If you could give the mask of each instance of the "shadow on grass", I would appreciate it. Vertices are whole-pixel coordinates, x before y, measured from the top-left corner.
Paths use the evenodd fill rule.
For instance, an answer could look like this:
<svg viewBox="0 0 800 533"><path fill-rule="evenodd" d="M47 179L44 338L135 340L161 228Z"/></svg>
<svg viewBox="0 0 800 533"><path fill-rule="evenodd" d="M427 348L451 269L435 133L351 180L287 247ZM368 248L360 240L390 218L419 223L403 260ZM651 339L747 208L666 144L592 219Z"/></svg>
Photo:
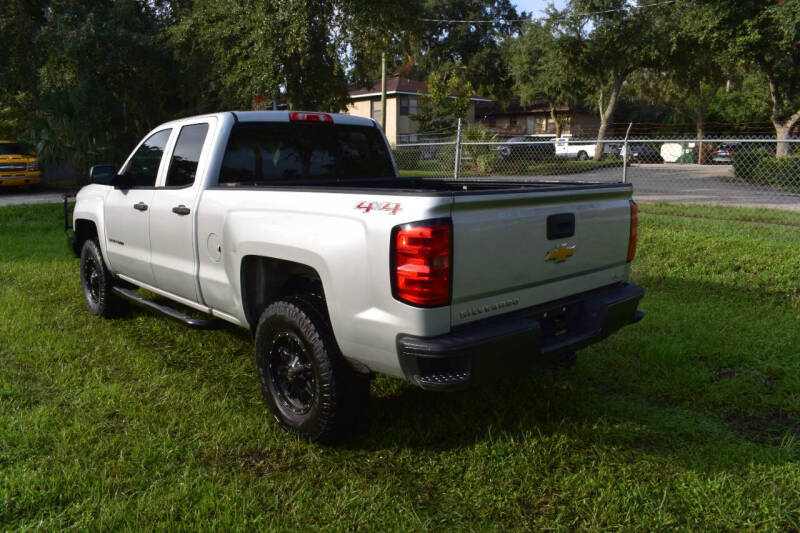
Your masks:
<svg viewBox="0 0 800 533"><path fill-rule="evenodd" d="M800 458L800 410L798 405L797 354L785 348L800 347L800 328L776 330L775 324L797 324L784 295L747 293L741 289L721 285L652 279L650 293L642 305L648 314L642 322L624 329L600 344L580 352L576 369L556 369L535 365L529 375L516 376L456 393L433 393L382 378L376 380L371 401L369 430L347 441L345 448L373 450L396 447L425 450L446 450L473 446L501 435L522 439L546 438L556 434L564 435L578 447L607 446L682 460L694 468L729 469L755 462L780 463Z"/></svg>
<svg viewBox="0 0 800 533"><path fill-rule="evenodd" d="M775 325L797 323L786 293L772 292L757 293L718 284L688 282L674 277L637 280L649 289L642 306L647 313L644 320L581 352L576 369L560 369L534 364L530 372L453 393L427 392L395 379L380 377L373 383L368 427L346 440L340 448L353 451L406 450L435 452L468 449L498 440L525 442L564 437L576 451L591 448L620 450L627 454L645 454L701 470L735 470L753 463L777 464L800 459L800 409L798 405L800 328L782 328ZM203 381L218 383L220 376L200 354L188 354L192 342L181 341L183 333L176 336L170 365L182 372L194 372L205 365L209 370L195 374ZM252 339L247 329L232 327L205 333L212 346L215 338L234 348L230 353L252 355ZM222 383L225 390L240 391L259 388L254 374L250 383ZM123 322L133 321L142 315L159 316L135 306ZM168 336L176 330L168 328L157 335ZM130 328L131 336L142 328Z"/></svg>

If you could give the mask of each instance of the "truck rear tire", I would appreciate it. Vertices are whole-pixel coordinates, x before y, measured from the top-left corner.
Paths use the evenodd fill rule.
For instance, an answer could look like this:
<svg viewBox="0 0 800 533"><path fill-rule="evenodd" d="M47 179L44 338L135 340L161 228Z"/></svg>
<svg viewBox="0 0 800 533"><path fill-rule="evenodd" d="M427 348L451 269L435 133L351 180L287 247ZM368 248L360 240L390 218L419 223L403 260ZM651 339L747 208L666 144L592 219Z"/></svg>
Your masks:
<svg viewBox="0 0 800 533"><path fill-rule="evenodd" d="M127 302L113 293L114 277L105 265L99 245L94 239L89 239L84 242L81 250L80 267L81 282L85 301L89 312L94 315L109 318L121 315L128 309Z"/></svg>
<svg viewBox="0 0 800 533"><path fill-rule="evenodd" d="M583 151L579 151L577 155L577 160L580 161L584 161L588 159L588 155L587 152Z"/></svg>
<svg viewBox="0 0 800 533"><path fill-rule="evenodd" d="M263 313L257 326L255 338L255 361L261 387L266 403L279 424L290 431L316 442L331 443L345 436L347 432L357 428L365 418L369 394L369 379L352 370L339 352L328 319L313 299L300 296L291 296L270 305Z"/></svg>

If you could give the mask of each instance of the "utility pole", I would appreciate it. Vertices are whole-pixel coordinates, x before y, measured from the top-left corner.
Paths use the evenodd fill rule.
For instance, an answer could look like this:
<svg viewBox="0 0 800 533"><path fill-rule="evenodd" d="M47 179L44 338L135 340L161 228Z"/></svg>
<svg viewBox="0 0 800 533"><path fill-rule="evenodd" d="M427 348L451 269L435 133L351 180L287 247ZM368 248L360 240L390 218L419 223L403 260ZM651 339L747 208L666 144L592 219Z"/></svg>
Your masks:
<svg viewBox="0 0 800 533"><path fill-rule="evenodd" d="M462 132L462 121L460 117L457 122L457 130L455 148L454 173L454 179L459 179L460 171L461 148Z"/></svg>
<svg viewBox="0 0 800 533"><path fill-rule="evenodd" d="M386 132L386 94L387 88L386 55L384 51L381 56L381 119L380 121L382 129Z"/></svg>

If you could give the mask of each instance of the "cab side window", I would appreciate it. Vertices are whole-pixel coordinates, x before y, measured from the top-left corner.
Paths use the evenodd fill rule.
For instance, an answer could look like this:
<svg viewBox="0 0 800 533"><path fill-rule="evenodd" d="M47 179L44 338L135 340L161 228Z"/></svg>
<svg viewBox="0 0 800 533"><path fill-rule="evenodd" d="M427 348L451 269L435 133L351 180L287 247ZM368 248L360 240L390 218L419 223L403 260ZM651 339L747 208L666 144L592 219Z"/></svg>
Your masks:
<svg viewBox="0 0 800 533"><path fill-rule="evenodd" d="M152 135L140 146L131 159L125 172L125 176L128 178L131 188L135 188L154 187L156 180L161 159L163 155L165 146L171 133L171 129L166 129L158 132Z"/></svg>
<svg viewBox="0 0 800 533"><path fill-rule="evenodd" d="M208 123L184 126L180 132L172 157L166 180L166 187L184 187L192 185L195 179L199 160L208 130Z"/></svg>

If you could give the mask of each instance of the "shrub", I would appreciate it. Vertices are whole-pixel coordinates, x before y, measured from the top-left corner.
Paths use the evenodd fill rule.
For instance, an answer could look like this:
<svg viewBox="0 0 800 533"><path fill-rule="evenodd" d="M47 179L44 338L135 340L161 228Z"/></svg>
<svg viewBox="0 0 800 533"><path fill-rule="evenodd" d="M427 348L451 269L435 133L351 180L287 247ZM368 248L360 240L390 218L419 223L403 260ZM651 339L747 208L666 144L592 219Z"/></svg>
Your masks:
<svg viewBox="0 0 800 533"><path fill-rule="evenodd" d="M404 170L418 170L421 157L421 150L418 148L410 148L396 147L392 149L393 155L399 169Z"/></svg>
<svg viewBox="0 0 800 533"><path fill-rule="evenodd" d="M481 173L490 173L496 170L502 161L502 157L496 153L491 152L489 153L484 153L476 157L477 170Z"/></svg>
<svg viewBox="0 0 800 533"><path fill-rule="evenodd" d="M455 155L455 145L441 145L437 151L435 157L436 160L442 168L447 169L453 169L454 165Z"/></svg>
<svg viewBox="0 0 800 533"><path fill-rule="evenodd" d="M737 151L732 154L732 161L733 171L735 176L746 181L752 181L755 169L762 160L769 158L769 152L762 148L749 148Z"/></svg>
<svg viewBox="0 0 800 533"><path fill-rule="evenodd" d="M762 158L755 166L752 171L752 177L750 181L760 184L766 184L779 186L794 189L800 188L800 156L795 156L791 157L776 158L768 157Z"/></svg>
<svg viewBox="0 0 800 533"><path fill-rule="evenodd" d="M466 143L475 142L497 142L498 138L497 134L493 132L484 126L478 125L467 127L462 136L462 140ZM497 147L493 145L467 145L462 146L466 156L476 161L479 157L493 152Z"/></svg>

